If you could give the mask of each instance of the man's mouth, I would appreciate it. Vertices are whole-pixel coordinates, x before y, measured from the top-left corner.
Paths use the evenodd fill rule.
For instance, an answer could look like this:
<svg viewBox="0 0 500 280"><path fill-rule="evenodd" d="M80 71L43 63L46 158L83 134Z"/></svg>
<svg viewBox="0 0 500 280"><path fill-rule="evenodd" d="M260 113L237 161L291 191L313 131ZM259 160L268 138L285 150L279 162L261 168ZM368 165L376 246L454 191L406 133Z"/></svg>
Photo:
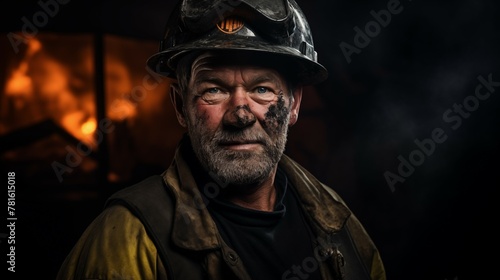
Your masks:
<svg viewBox="0 0 500 280"><path fill-rule="evenodd" d="M261 150L263 145L264 145L263 141L255 140L233 140L229 141L221 141L219 145L225 149L231 150L244 151Z"/></svg>

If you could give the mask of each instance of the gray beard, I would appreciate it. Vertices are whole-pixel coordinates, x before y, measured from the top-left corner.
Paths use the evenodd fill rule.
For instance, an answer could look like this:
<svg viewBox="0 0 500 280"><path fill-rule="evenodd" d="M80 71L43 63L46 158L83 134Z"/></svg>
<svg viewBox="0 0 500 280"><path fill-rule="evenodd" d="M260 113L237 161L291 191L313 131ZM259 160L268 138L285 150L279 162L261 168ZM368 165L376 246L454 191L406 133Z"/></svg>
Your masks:
<svg viewBox="0 0 500 280"><path fill-rule="evenodd" d="M188 130L194 152L203 167L220 183L227 185L251 185L261 183L267 179L281 158L285 149L285 145L287 140L288 124L281 126L281 129L274 134L274 139L263 131L253 131L249 128L234 132L219 129L212 135L201 125L190 124ZM224 140L226 141L233 139L258 140L264 143L262 151L237 151L224 149L219 143Z"/></svg>

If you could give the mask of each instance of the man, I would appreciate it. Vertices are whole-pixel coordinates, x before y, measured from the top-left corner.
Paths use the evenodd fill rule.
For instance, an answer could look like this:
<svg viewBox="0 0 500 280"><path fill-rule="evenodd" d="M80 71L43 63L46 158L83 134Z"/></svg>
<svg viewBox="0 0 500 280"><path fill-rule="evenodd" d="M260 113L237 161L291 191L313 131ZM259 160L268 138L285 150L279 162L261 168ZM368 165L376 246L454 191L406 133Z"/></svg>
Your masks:
<svg viewBox="0 0 500 280"><path fill-rule="evenodd" d="M385 279L385 272L378 250L358 220L336 193L283 153L285 148L288 130L298 119L303 87L325 80L328 72L318 63L308 24L301 10L294 1L197 1L183 0L176 7L167 25L167 31L159 52L148 59L148 66L156 72L176 78L170 93L179 123L188 131L180 142L171 166L160 176L153 176L140 183L117 192L109 199L103 212L86 230L61 267L57 279Z"/></svg>

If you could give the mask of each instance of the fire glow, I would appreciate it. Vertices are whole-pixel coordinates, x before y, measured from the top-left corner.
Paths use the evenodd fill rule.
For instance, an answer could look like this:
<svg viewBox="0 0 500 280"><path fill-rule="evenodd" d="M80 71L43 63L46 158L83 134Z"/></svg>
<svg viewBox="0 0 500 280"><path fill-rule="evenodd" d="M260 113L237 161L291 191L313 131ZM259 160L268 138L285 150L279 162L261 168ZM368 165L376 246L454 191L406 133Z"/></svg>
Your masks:
<svg viewBox="0 0 500 280"><path fill-rule="evenodd" d="M107 161L108 175L115 181L127 180L138 163L162 165L172 156L171 150L175 148L178 137L184 132L177 122L168 97L169 81L161 77L154 76L145 67L145 61L157 48L156 42L104 34L104 49L98 50L104 53L103 69L95 69L95 35L78 33L73 34L39 33L19 46L19 53L11 53L9 48L5 49L6 44L0 45L0 51L5 51L7 57L0 62L5 70L0 87L0 137L10 141L3 149L2 159L24 166L31 172L43 169L44 164L31 168L29 164L57 161L66 164L68 150L80 149L86 153L77 166L72 167L76 172L64 174L72 177L96 171L100 161ZM96 87L96 80L103 78L104 92ZM103 130L102 123L117 128L113 130ZM83 176L82 181L93 176ZM102 117L96 112L105 112ZM101 72L103 77L95 77Z"/></svg>
<svg viewBox="0 0 500 280"><path fill-rule="evenodd" d="M50 38L45 43L35 37L30 38L26 45L26 49L22 58L10 72L4 87L4 99L9 100L13 110L20 112L28 110L29 114L19 114L18 121L9 128L1 129L6 131L22 127L28 124L47 119L51 119L78 140L95 149L96 147L94 137L97 127L96 115L95 94L93 87L93 55L90 37L87 44L81 44L81 50L73 52L80 62L78 69L69 61L56 57L58 52L50 49L56 40L49 37L52 35L45 35ZM107 101L113 101L113 110L107 110L107 117L113 120L121 121L136 116L136 107L122 97L131 88L131 78L124 65L114 58L106 57L106 63ZM62 57L71 59L71 55Z"/></svg>

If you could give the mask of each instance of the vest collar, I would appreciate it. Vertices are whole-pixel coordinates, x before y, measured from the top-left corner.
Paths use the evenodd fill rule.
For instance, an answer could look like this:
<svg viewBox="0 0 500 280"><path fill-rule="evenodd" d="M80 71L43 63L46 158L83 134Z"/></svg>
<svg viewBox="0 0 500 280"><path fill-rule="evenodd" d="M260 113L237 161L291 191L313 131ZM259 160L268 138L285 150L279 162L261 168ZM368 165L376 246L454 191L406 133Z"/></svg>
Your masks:
<svg viewBox="0 0 500 280"><path fill-rule="evenodd" d="M164 180L172 189L174 193L176 201L172 237L174 243L182 248L194 250L203 250L212 249L220 247L216 226L207 208L207 200L204 199L198 188L188 165L181 153L180 145L176 151L173 162L164 174Z"/></svg>
<svg viewBox="0 0 500 280"><path fill-rule="evenodd" d="M306 215L315 221L320 230L328 234L334 233L340 230L344 225L351 214L351 212L338 195L330 188L321 183L317 178L289 157L287 155L283 155L279 163L280 167L285 171L291 184L296 190Z"/></svg>

